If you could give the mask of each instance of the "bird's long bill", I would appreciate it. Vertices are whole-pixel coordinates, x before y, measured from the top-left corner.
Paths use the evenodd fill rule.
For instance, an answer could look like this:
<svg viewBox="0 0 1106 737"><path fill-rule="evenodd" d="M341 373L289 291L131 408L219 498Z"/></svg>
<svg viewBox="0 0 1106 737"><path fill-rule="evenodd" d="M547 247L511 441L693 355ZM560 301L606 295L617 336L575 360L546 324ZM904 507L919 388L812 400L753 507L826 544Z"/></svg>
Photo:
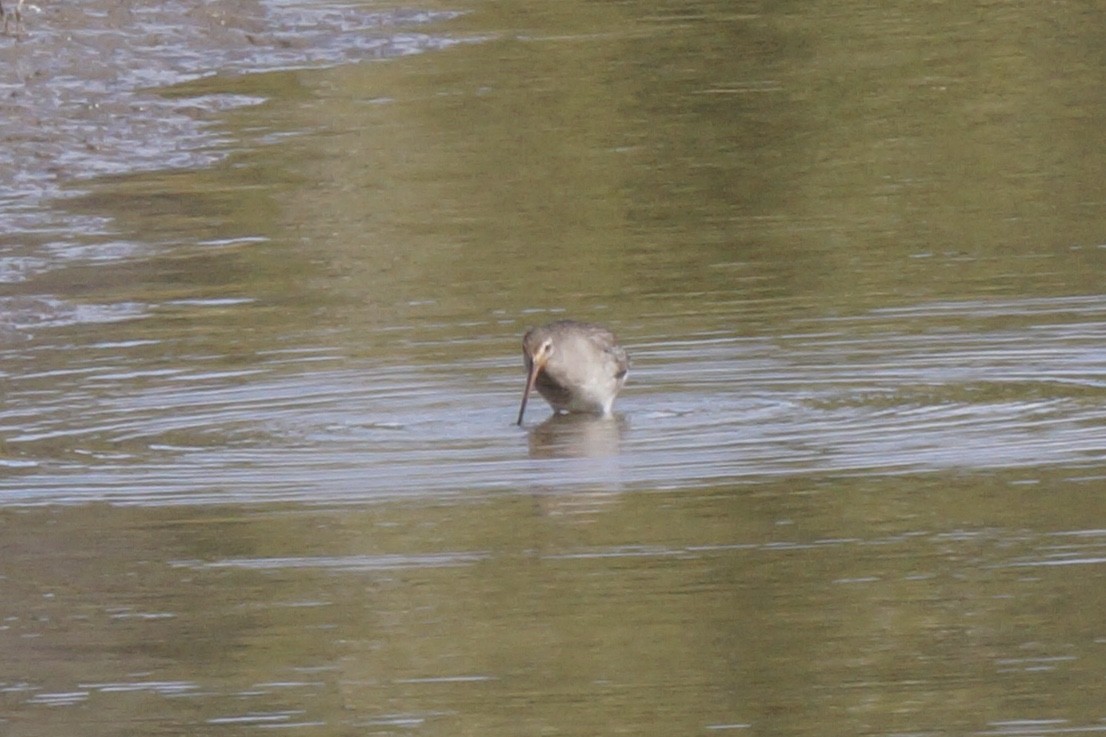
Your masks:
<svg viewBox="0 0 1106 737"><path fill-rule="evenodd" d="M527 379L525 390L522 399L517 422L516 425L522 426L524 414L527 404L528 398L532 390L537 377L541 369L541 365L537 361L533 361Z"/></svg>

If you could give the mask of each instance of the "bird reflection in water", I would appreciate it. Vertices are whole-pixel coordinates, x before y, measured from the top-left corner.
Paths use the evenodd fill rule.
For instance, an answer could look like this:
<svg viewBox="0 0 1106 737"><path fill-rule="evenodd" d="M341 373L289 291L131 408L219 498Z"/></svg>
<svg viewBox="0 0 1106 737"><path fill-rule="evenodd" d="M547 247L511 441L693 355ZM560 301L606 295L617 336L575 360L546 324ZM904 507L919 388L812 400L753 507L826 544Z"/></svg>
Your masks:
<svg viewBox="0 0 1106 737"><path fill-rule="evenodd" d="M622 415L597 416L582 414L555 414L529 431L529 453L531 458L539 459L550 458L603 458L617 456L620 452L622 438L629 424Z"/></svg>
<svg viewBox="0 0 1106 737"><path fill-rule="evenodd" d="M530 488L537 510L544 515L571 519L581 523L589 521L622 498L623 482L620 456L622 439L630 424L621 415L601 416L581 414L556 414L528 431L529 456L542 464L542 470L534 475Z"/></svg>

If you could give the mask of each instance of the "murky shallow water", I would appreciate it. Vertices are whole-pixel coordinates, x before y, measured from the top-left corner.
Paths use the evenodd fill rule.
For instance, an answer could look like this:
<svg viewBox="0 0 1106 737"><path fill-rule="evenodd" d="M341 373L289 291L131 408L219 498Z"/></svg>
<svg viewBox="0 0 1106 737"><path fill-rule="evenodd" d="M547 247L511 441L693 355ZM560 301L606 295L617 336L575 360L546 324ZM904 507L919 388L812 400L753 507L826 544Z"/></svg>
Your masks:
<svg viewBox="0 0 1106 737"><path fill-rule="evenodd" d="M1013 29L1034 21L1032 9L996 11L991 23L937 13L812 7L798 15L706 3L695 13L656 5L484 6L385 11L370 5L232 4L216 8L117 6L79 16L59 6L29 17L29 37L3 45L13 107L0 252L0 653L0 726L19 734L456 733L1042 734L1101 731L1102 590L1106 310L1099 154L1088 152L1097 76L1039 79ZM513 425L523 381L518 339L527 325L568 315L610 323L635 362L616 417L545 419L538 400L521 430ZM1064 58L1094 25L1069 15L1051 19L1039 62ZM1021 101L1079 99L1086 116L1026 117Z"/></svg>
<svg viewBox="0 0 1106 737"><path fill-rule="evenodd" d="M630 343L636 367L614 419L571 418L531 419L526 432L510 427L522 383L515 353L518 327L499 324L467 327L489 358L425 366L353 365L336 355L299 350L259 354L253 367L222 369L207 365L143 367L144 340L62 347L61 370L18 370L20 363L43 363L43 356L17 343L10 351L7 402L0 420L6 431L8 476L0 482L7 503L110 501L121 503L359 502L416 496L452 497L523 488L689 489L721 481L751 483L780 476L1099 466L1104 453L1102 379L1106 374L1106 305L1097 297L907 307L849 319L811 321L773 339L708 335ZM986 324L1017 321L1019 329ZM430 349L449 353L448 342ZM924 322L929 330L905 332Z"/></svg>

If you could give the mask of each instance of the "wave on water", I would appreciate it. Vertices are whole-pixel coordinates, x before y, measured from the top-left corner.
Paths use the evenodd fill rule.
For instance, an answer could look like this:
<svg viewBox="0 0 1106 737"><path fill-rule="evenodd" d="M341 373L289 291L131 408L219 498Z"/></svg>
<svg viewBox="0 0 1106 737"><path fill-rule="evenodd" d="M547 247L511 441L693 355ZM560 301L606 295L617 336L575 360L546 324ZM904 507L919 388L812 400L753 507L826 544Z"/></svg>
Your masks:
<svg viewBox="0 0 1106 737"><path fill-rule="evenodd" d="M1102 376L1106 376L1106 311L1070 300L1063 320L1053 302L1020 327L981 329L967 311L961 329L909 330L891 320L874 330L866 317L770 338L692 337L676 342L644 338L634 345L635 373L611 420L580 418L541 420L539 412L524 430L512 425L522 381L513 358L424 365L355 365L324 350L274 353L248 369L221 370L200 366L143 366L130 353L148 348L120 342L69 350L65 368L10 378L6 407L0 416L7 443L0 497L8 504L101 501L132 504L296 502L337 503L419 498L453 499L516 491L673 489L783 478L956 472L981 473L1049 466L1094 474L1106 457ZM1024 313L1028 306L1014 301L1009 308Z"/></svg>

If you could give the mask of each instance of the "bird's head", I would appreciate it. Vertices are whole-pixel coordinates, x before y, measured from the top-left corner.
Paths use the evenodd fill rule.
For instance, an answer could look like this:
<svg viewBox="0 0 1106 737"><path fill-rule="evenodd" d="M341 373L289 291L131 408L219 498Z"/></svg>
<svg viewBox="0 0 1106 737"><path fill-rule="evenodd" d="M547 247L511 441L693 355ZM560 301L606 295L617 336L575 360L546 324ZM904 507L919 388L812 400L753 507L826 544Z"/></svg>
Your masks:
<svg viewBox="0 0 1106 737"><path fill-rule="evenodd" d="M523 340L523 351L526 367L529 372L540 373L555 351L553 337L544 334L537 329L527 332Z"/></svg>
<svg viewBox="0 0 1106 737"><path fill-rule="evenodd" d="M527 381L519 412L517 424L521 425L529 396L539 375L549 361L555 350L553 337L540 328L535 328L526 333L523 339L523 354L527 372Z"/></svg>

